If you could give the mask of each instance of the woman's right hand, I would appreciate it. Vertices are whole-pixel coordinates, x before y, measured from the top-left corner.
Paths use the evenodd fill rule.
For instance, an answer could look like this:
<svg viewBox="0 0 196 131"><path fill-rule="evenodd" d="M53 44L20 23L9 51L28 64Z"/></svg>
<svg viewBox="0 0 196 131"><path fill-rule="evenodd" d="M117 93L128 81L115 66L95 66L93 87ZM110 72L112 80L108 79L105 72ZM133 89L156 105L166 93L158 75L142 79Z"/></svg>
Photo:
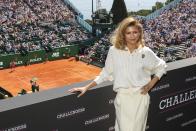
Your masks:
<svg viewBox="0 0 196 131"><path fill-rule="evenodd" d="M81 92L80 93L77 97L79 97L83 95L88 89L85 85L84 87L73 88L67 91L71 93L77 92Z"/></svg>

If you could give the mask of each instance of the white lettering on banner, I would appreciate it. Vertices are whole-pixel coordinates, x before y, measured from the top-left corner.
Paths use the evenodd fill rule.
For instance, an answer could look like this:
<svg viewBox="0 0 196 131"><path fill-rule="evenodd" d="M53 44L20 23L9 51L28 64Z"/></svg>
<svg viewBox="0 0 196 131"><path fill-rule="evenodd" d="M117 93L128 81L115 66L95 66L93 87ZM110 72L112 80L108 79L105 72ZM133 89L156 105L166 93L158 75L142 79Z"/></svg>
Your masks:
<svg viewBox="0 0 196 131"><path fill-rule="evenodd" d="M105 115L99 116L90 120L85 121L85 125L87 125L98 122L99 121L104 120L109 118L109 114L107 114Z"/></svg>
<svg viewBox="0 0 196 131"><path fill-rule="evenodd" d="M114 126L110 127L109 127L108 131L114 131L115 130Z"/></svg>
<svg viewBox="0 0 196 131"><path fill-rule="evenodd" d="M30 59L30 62L37 62L42 61L42 58L37 58L33 59Z"/></svg>
<svg viewBox="0 0 196 131"><path fill-rule="evenodd" d="M157 91L168 88L169 86L170 88L170 84L169 83L167 84L161 85L157 87L155 87L150 91L152 92Z"/></svg>
<svg viewBox="0 0 196 131"><path fill-rule="evenodd" d="M192 77L186 78L185 81L188 82L195 80L196 80L196 76L194 76Z"/></svg>
<svg viewBox="0 0 196 131"><path fill-rule="evenodd" d="M0 62L0 69L3 68L3 62Z"/></svg>
<svg viewBox="0 0 196 131"><path fill-rule="evenodd" d="M57 115L57 119L62 119L66 117L70 116L81 113L85 111L85 108L81 108L67 112L61 113Z"/></svg>
<svg viewBox="0 0 196 131"><path fill-rule="evenodd" d="M193 119L181 124L182 127L189 125L195 122L196 122L196 118Z"/></svg>
<svg viewBox="0 0 196 131"><path fill-rule="evenodd" d="M6 129L0 129L0 131L17 131L22 130L27 128L27 124L23 124L21 125L20 125Z"/></svg>
<svg viewBox="0 0 196 131"><path fill-rule="evenodd" d="M17 60L16 65L20 65L23 64L23 61L18 61Z"/></svg>
<svg viewBox="0 0 196 131"><path fill-rule="evenodd" d="M58 52L54 52L52 55L53 59L55 57L59 57L60 55L60 53Z"/></svg>
<svg viewBox="0 0 196 131"><path fill-rule="evenodd" d="M167 98L161 100L159 104L159 108L162 110L173 106L188 102L193 101L196 99L196 89L188 91L172 96L171 96Z"/></svg>
<svg viewBox="0 0 196 131"><path fill-rule="evenodd" d="M180 113L171 117L166 118L167 123L168 122L175 119L179 118L183 116L183 113Z"/></svg>
<svg viewBox="0 0 196 131"><path fill-rule="evenodd" d="M114 99L109 99L109 104L113 104L114 103Z"/></svg>

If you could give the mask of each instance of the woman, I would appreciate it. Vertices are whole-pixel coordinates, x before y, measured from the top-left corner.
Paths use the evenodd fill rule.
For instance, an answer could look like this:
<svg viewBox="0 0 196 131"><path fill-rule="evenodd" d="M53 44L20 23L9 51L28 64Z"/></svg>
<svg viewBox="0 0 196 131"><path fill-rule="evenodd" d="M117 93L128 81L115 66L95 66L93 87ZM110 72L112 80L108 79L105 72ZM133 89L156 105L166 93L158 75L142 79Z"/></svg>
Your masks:
<svg viewBox="0 0 196 131"><path fill-rule="evenodd" d="M145 131L150 97L149 98L148 92L157 82L162 76L165 72L166 64L163 60L157 57L151 49L145 46L143 38L143 31L142 26L139 22L132 18L128 17L121 22L112 37L111 42L113 45L109 50L105 64L105 66L102 70L99 76L93 81L89 84L83 87L75 88L71 89L70 92L81 92L78 97L82 96L88 89L93 87L105 81L112 76L114 80L113 88L117 93L114 103L116 111L116 116L115 131Z"/></svg>

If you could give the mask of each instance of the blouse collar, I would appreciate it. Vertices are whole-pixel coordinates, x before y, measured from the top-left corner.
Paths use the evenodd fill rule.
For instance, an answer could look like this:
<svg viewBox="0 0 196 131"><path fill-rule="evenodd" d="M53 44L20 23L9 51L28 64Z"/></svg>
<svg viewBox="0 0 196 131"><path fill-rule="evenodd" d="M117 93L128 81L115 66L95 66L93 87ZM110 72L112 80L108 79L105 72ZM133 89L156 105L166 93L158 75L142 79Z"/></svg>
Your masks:
<svg viewBox="0 0 196 131"><path fill-rule="evenodd" d="M131 53L140 51L141 50L146 46L141 46L135 49L131 52L130 52L128 47L126 45L125 47L125 51L127 51Z"/></svg>

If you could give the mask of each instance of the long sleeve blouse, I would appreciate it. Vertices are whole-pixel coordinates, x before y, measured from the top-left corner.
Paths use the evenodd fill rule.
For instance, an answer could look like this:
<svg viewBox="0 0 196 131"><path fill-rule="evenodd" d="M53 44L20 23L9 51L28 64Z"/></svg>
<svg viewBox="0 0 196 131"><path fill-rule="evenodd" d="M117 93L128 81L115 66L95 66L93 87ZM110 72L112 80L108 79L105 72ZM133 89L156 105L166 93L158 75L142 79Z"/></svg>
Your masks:
<svg viewBox="0 0 196 131"><path fill-rule="evenodd" d="M105 66L100 73L94 80L97 84L99 84L107 80L112 77L114 81L114 83L113 88L115 92L118 88L134 88L137 90L141 88L145 85L150 82L152 74L153 75L155 75L160 79L165 72L166 74L166 66L167 68L165 61L164 61L158 57L156 55L151 49L145 46L141 48L136 49L132 52L130 52L127 47L126 50L120 50L116 48L113 46L111 46L108 53L105 63Z"/></svg>

